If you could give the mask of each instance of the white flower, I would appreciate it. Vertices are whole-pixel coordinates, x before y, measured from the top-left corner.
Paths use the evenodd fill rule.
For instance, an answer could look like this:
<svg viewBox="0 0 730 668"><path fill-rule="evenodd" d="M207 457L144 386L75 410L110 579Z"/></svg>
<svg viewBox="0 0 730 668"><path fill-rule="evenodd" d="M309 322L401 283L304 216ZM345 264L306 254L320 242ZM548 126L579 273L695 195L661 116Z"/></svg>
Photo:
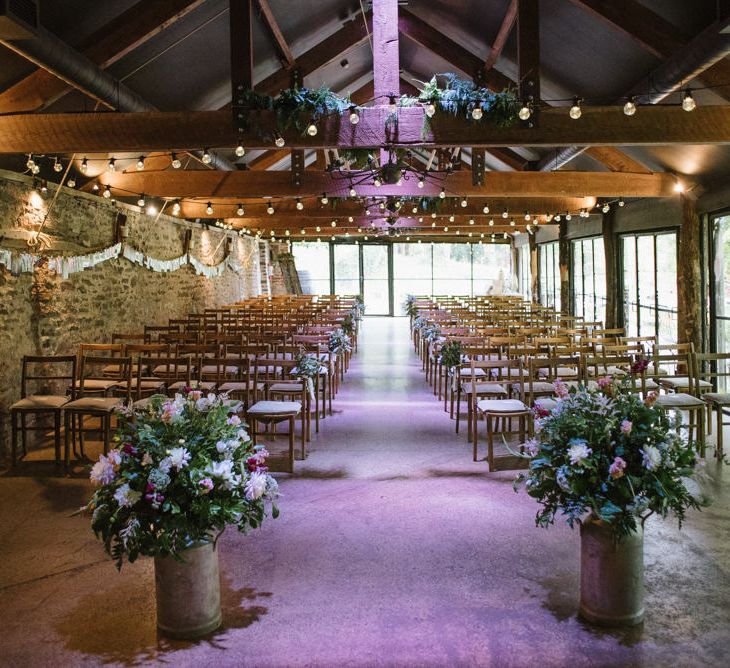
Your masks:
<svg viewBox="0 0 730 668"><path fill-rule="evenodd" d="M159 464L159 470L166 474L171 470L172 464L171 458L169 456L162 459Z"/></svg>
<svg viewBox="0 0 730 668"><path fill-rule="evenodd" d="M178 471L185 467L190 460L191 456L190 452L185 447L178 447L169 451L169 456L165 459L169 459L171 467Z"/></svg>
<svg viewBox="0 0 730 668"><path fill-rule="evenodd" d="M153 459L149 453L145 452L141 461L142 466L149 466L153 464Z"/></svg>
<svg viewBox="0 0 730 668"><path fill-rule="evenodd" d="M119 535L123 545L126 550L130 538L134 536L139 528L139 521L135 517L131 517L128 521L124 528L120 530Z"/></svg>
<svg viewBox="0 0 730 668"><path fill-rule="evenodd" d="M102 454L97 462L93 466L90 473L90 480L96 485L104 485L108 484L114 480L116 476L115 465L108 457Z"/></svg>
<svg viewBox="0 0 730 668"><path fill-rule="evenodd" d="M246 442L250 440L250 437L246 430L242 429L238 429L236 434L238 439L241 441Z"/></svg>
<svg viewBox="0 0 730 668"><path fill-rule="evenodd" d="M233 426L238 426L241 424L241 420L239 416L235 415L231 415L227 420L227 424Z"/></svg>
<svg viewBox="0 0 730 668"><path fill-rule="evenodd" d="M525 442L524 447L526 454L531 457L535 457L538 453L540 448L540 444L538 440L533 438Z"/></svg>
<svg viewBox="0 0 730 668"><path fill-rule="evenodd" d="M577 442L569 447L568 452L571 464L575 465L579 464L590 455L592 451L585 442Z"/></svg>
<svg viewBox="0 0 730 668"><path fill-rule="evenodd" d="M654 470L661 465L661 451L654 446L648 445L641 452L643 456L642 462L646 469L650 470Z"/></svg>
<svg viewBox="0 0 730 668"><path fill-rule="evenodd" d="M253 472L245 485L245 495L248 500L256 500L262 497L267 490L268 482L268 475L261 473Z"/></svg>
<svg viewBox="0 0 730 668"><path fill-rule="evenodd" d="M141 492L131 490L128 483L124 483L115 490L114 499L116 500L120 507L132 507L142 496Z"/></svg>
<svg viewBox="0 0 730 668"><path fill-rule="evenodd" d="M234 472L233 467L234 463L230 460L225 460L218 462L213 462L206 467L205 471L210 477L221 481L221 485L224 489L229 490L239 485L241 481L240 475Z"/></svg>

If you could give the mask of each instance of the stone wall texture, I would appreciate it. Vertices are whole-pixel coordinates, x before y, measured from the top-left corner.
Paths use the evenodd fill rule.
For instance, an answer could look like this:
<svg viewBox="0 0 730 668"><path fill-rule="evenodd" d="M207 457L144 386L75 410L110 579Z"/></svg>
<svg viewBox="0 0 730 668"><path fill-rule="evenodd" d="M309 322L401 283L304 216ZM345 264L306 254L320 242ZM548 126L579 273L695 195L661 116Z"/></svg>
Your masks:
<svg viewBox="0 0 730 668"><path fill-rule="evenodd" d="M249 237L239 237L228 233L232 238L231 254L241 265L240 275L228 268L220 277L212 278L197 275L189 264L171 273L154 272L121 258L105 262L64 279L46 267L37 267L32 274L13 275L0 264L0 461L10 453L8 407L20 396L21 360L25 354L64 354L76 352L78 344L84 342L110 342L112 334L142 331L144 324L165 324L169 318L178 318L261 293L257 242ZM82 255L113 245L118 211L126 215L127 244L157 259L171 259L182 255L186 230L192 227L194 244L191 254L205 264L217 264L225 257L226 234L219 230L187 225L164 215L157 219L138 212L134 208L117 206L103 199L63 189L44 225L42 239L48 244L39 253L51 255ZM52 189L44 199L33 194L33 182L23 177L0 174L0 247L27 253L26 238L38 230L52 198Z"/></svg>

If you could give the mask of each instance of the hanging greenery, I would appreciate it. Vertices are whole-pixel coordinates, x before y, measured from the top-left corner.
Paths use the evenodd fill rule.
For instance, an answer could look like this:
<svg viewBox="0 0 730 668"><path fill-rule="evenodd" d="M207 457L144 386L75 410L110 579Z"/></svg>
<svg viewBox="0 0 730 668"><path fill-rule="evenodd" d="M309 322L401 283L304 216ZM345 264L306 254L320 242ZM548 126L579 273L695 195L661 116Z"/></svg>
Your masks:
<svg viewBox="0 0 730 668"><path fill-rule="evenodd" d="M451 340L443 345L441 349L441 362L443 366L449 369L459 366L462 362L463 349L461 341Z"/></svg>

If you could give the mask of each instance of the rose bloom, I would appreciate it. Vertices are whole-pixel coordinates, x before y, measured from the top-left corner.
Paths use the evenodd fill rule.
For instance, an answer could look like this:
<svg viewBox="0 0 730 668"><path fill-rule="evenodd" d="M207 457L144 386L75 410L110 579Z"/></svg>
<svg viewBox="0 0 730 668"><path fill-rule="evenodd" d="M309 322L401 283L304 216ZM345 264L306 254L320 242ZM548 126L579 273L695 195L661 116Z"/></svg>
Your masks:
<svg viewBox="0 0 730 668"><path fill-rule="evenodd" d="M621 424L620 429L621 429L621 433L625 435L629 435L631 433L632 429L632 423L629 419L624 419Z"/></svg>
<svg viewBox="0 0 730 668"><path fill-rule="evenodd" d="M644 404L647 406L652 406L656 401L658 397L658 393L654 391L649 391L651 392L648 392L646 397L644 400Z"/></svg>
<svg viewBox="0 0 730 668"><path fill-rule="evenodd" d="M613 479L617 479L624 476L624 471L626 467L626 462L620 457L615 457L614 461L609 467L609 474Z"/></svg>
<svg viewBox="0 0 730 668"><path fill-rule="evenodd" d="M601 389L605 389L611 385L613 381L611 376L609 375L608 375L597 380L598 387Z"/></svg>

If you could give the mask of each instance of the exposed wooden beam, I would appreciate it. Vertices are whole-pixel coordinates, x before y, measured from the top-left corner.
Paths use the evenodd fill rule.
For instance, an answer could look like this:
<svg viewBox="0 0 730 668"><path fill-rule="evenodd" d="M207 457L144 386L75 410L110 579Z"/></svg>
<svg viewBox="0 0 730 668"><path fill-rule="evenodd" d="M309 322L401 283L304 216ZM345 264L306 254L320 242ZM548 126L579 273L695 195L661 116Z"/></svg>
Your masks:
<svg viewBox="0 0 730 668"><path fill-rule="evenodd" d="M203 4L203 0L154 0L145 2L139 2L81 43L78 48L87 58L102 69L106 69ZM43 69L39 69L0 93L0 113L16 113L40 110L47 107L72 89L69 85Z"/></svg>
<svg viewBox="0 0 730 668"><path fill-rule="evenodd" d="M400 185L384 185L379 188L364 183L355 186L359 196L435 196L443 187L448 194L487 197L620 197L666 197L674 195L675 177L667 173L647 174L632 174L616 172L490 172L486 174L484 186L473 186L470 173L463 171L445 176L443 180L427 179L423 188L418 188L414 178ZM315 196L325 191L332 196L348 196L351 181L336 173L305 172L301 186L294 186L287 172L259 172L255 171L221 172L213 170L185 171L177 170L160 172L110 173L103 180L118 195L143 192L155 196L178 198L230 198L275 196L294 197Z"/></svg>
<svg viewBox="0 0 730 668"><path fill-rule="evenodd" d="M612 171L623 172L650 173L651 171L647 167L624 152L615 149L611 147L599 147L596 146L587 148L585 153L607 167Z"/></svg>
<svg viewBox="0 0 730 668"><path fill-rule="evenodd" d="M623 33L644 49L661 59L666 59L686 45L693 37L664 19L659 15L635 0L570 0L576 5L584 9L606 24ZM715 93L730 101L730 63L726 59L722 59L701 73L698 78L706 85L716 87Z"/></svg>
<svg viewBox="0 0 730 668"><path fill-rule="evenodd" d="M257 0L261 16L271 35L278 51L285 66L291 69L295 66L295 60L290 48L274 16L270 6L268 0Z"/></svg>
<svg viewBox="0 0 730 668"><path fill-rule="evenodd" d="M534 112L530 122L535 122L537 115L538 105L541 98L540 87L540 40L539 19L540 3L533 0L518 0L517 5L518 12L517 25L518 33L517 37L518 65L518 89L520 97L523 101L531 101L534 105Z"/></svg>
<svg viewBox="0 0 730 668"><path fill-rule="evenodd" d="M243 105L245 100L242 94L253 88L253 34L252 0L230 0L229 7L230 43L232 98L235 105Z"/></svg>
<svg viewBox="0 0 730 668"><path fill-rule="evenodd" d="M269 150L251 160L247 165L249 170L266 170L288 157L290 154L290 149L275 149L273 150Z"/></svg>
<svg viewBox="0 0 730 668"><path fill-rule="evenodd" d="M586 107L578 124L561 108L542 110L540 128L496 127L487 123L467 123L444 114L436 114L424 133L423 109L416 107L400 109L397 130L386 130L385 121L388 113L386 107L363 108L358 125L341 122L339 115L321 120L317 137L301 136L292 131L284 133L288 148L373 147L388 145L407 147L500 146L602 146L694 144L730 144L730 106L702 106L689 114L674 106L644 107L630 120L616 107ZM178 151L235 146L239 139L227 111L204 111L200 112L169 112L0 115L0 153L68 154L73 153ZM246 148L271 148L269 143L252 134L244 134L239 137ZM275 128L271 113L261 111L260 120L262 128Z"/></svg>
<svg viewBox="0 0 730 668"><path fill-rule="evenodd" d="M401 33L418 44L447 61L470 78L476 78L483 70L483 63L480 58L427 23L401 6L399 10L398 24ZM512 83L510 79L494 69L484 72L484 85L492 90L499 91L509 87Z"/></svg>
<svg viewBox="0 0 730 668"><path fill-rule="evenodd" d="M504 163L515 170L523 170L528 162L527 160L517 153L509 148L505 147L494 147L487 149L487 152L497 159ZM628 172L633 170L624 170ZM635 170L638 171L645 171L643 170Z"/></svg>
<svg viewBox="0 0 730 668"><path fill-rule="evenodd" d="M377 104L385 104L389 95L400 96L399 74L398 4L397 0L373 0L372 6L373 18L373 57L374 91Z"/></svg>
<svg viewBox="0 0 730 668"><path fill-rule="evenodd" d="M485 61L483 67L484 71L489 71L495 64L502 52L517 19L517 0L510 0L502 22Z"/></svg>

